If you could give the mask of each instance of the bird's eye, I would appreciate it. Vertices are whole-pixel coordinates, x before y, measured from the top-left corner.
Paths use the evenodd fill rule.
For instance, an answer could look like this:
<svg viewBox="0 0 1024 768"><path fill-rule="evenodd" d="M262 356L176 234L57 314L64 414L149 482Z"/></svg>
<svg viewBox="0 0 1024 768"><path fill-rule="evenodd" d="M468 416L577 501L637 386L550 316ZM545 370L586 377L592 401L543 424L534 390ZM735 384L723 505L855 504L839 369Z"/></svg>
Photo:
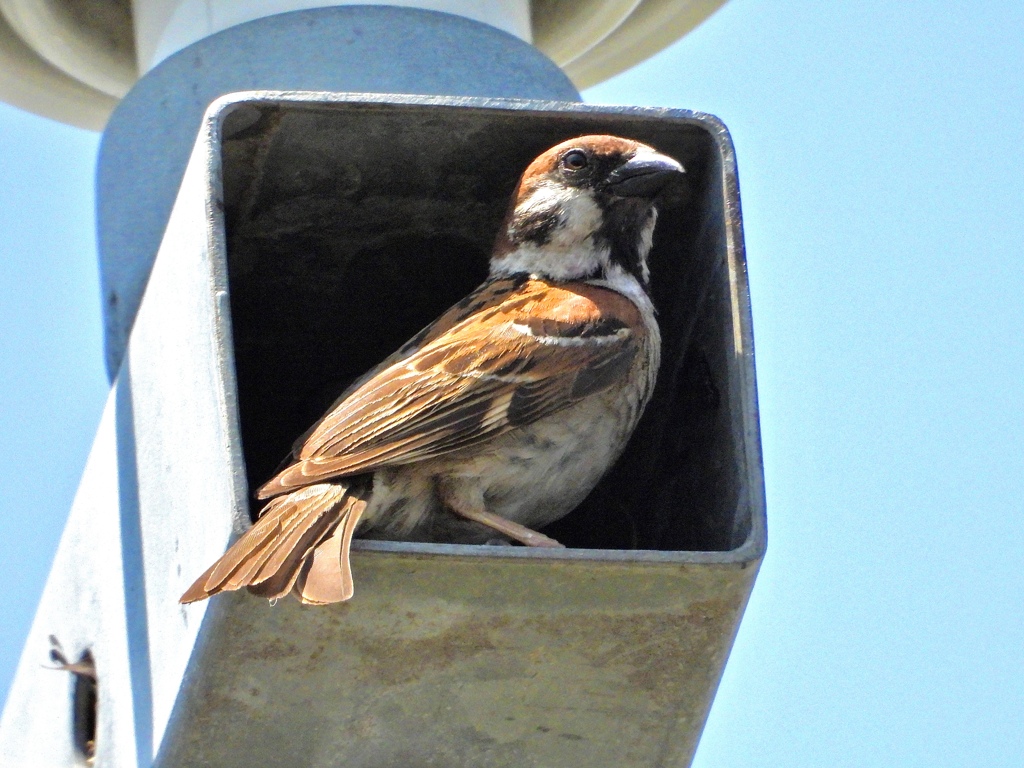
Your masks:
<svg viewBox="0 0 1024 768"><path fill-rule="evenodd" d="M573 149L566 153L562 159L562 164L566 169L576 171L581 170L588 166L588 158L585 152L577 149Z"/></svg>

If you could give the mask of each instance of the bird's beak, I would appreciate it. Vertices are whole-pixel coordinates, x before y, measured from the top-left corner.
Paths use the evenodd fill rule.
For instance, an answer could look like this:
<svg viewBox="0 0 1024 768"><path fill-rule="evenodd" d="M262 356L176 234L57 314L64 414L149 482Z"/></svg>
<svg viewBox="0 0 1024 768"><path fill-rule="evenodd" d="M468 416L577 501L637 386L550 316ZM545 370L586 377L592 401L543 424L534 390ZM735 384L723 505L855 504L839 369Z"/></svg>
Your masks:
<svg viewBox="0 0 1024 768"><path fill-rule="evenodd" d="M672 158L662 154L648 151L638 153L626 163L613 171L608 177L606 182L608 190L615 195L623 197L644 197L653 198L670 182L685 173L683 166Z"/></svg>

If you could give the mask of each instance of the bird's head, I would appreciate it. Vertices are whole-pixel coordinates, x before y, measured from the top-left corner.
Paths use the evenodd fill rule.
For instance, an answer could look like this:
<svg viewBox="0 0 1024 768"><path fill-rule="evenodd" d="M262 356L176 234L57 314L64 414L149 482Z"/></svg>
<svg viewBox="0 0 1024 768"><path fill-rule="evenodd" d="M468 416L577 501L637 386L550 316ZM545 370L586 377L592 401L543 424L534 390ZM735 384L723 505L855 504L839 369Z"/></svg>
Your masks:
<svg viewBox="0 0 1024 768"><path fill-rule="evenodd" d="M553 280L610 279L615 272L630 275L645 286L648 278L647 260L657 214L655 199L665 186L684 172L680 163L644 144L632 140L606 135L590 135L563 142L541 154L523 173L498 235L491 263L492 277L526 273Z"/></svg>

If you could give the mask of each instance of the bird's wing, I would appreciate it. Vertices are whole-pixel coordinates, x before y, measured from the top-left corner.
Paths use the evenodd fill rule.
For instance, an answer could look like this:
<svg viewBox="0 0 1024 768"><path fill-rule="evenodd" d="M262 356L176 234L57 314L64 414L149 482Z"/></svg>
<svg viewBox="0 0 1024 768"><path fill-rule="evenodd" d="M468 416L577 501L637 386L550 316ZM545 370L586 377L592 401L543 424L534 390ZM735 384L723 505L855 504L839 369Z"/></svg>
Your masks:
<svg viewBox="0 0 1024 768"><path fill-rule="evenodd" d="M325 421L329 420L348 398L365 384L399 363L403 362L425 346L464 322L471 316L522 288L527 279L526 274L512 278L504 278L487 281L407 341L398 349L378 364L352 382L331 405L320 419L296 439L292 447L291 458L296 461L300 459L304 447L309 439Z"/></svg>
<svg viewBox="0 0 1024 768"><path fill-rule="evenodd" d="M553 285L540 280L498 280L487 284L445 314L399 351L395 359L336 404L306 437L296 461L259 490L261 499L330 478L421 461L471 446L554 413L616 383L628 372L640 347L643 324L634 303L614 291L582 283Z"/></svg>

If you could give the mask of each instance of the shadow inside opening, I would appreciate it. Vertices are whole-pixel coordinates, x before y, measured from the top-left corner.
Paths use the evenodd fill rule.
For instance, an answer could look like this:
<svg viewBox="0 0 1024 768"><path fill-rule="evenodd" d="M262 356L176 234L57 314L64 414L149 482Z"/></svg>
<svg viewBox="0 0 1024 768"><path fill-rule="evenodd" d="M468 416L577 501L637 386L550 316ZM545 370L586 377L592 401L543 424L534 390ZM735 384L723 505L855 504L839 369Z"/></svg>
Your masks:
<svg viewBox="0 0 1024 768"><path fill-rule="evenodd" d="M229 282L243 447L250 488L255 489L273 474L297 437L314 422L350 382L382 359L486 278L489 249L519 174L536 154L563 139L587 133L617 133L645 141L681 160L687 169L688 198L661 212L651 256L653 292L663 336L662 367L654 398L621 460L577 510L544 531L573 548L722 551L741 546L749 529L749 511L741 505L743 482L731 300L726 266L726 220L720 150L704 126L649 118L579 114L556 115L453 108L306 104L262 107L261 118L233 135L226 126L222 151Z"/></svg>

